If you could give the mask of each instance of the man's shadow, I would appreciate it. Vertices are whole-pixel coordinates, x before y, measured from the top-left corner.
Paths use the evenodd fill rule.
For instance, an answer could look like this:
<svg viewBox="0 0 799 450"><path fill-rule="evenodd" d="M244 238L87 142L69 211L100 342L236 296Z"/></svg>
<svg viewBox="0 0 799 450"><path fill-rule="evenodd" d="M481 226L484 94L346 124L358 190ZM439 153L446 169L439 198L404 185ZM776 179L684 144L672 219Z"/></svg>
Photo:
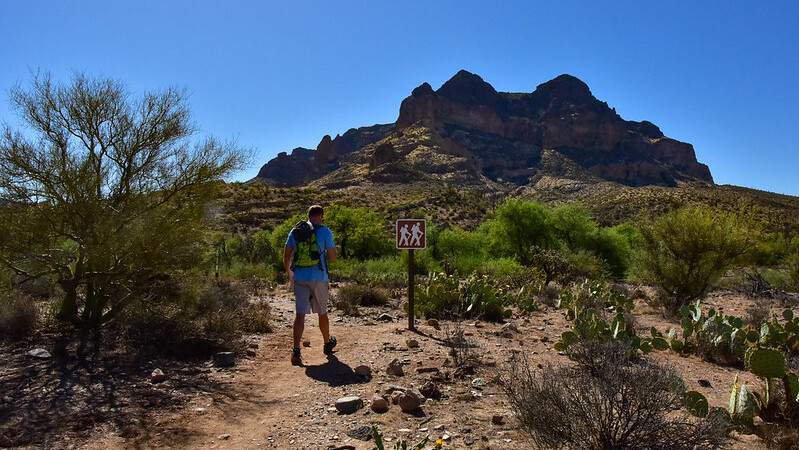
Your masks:
<svg viewBox="0 0 799 450"><path fill-rule="evenodd" d="M346 385L367 383L369 380L365 378L357 376L352 368L348 365L342 362L334 354L328 354L326 363L319 365L309 366L305 366L307 376L316 380L324 382L333 387Z"/></svg>

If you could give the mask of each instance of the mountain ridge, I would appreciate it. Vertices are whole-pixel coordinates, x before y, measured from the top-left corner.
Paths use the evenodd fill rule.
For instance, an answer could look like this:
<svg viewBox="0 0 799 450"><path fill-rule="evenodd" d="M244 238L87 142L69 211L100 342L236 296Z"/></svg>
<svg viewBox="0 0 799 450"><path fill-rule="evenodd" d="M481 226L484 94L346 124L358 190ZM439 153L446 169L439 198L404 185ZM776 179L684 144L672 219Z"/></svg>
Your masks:
<svg viewBox="0 0 799 450"><path fill-rule="evenodd" d="M425 81L401 102L397 122L353 129L335 137L325 136L315 150L298 148L290 154L283 152L262 167L256 179L264 184L283 187L314 185L336 188L369 183L433 182L438 184L454 182L487 191L507 190L534 184L543 177L565 172L579 180L606 180L629 186L675 186L685 182L714 183L709 168L698 162L691 144L665 137L657 126L647 121L638 122L624 120L606 103L595 98L587 84L575 77L565 74L541 84L531 93L499 92L477 75L462 69L436 91ZM553 160L560 161L572 168L565 170Z"/></svg>

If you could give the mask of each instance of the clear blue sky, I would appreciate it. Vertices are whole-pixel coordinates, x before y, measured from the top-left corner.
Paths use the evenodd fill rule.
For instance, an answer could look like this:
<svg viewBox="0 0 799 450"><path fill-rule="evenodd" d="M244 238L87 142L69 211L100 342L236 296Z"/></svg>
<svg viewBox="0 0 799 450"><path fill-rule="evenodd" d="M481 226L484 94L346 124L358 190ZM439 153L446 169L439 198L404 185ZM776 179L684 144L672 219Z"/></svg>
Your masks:
<svg viewBox="0 0 799 450"><path fill-rule="evenodd" d="M799 196L799 96L799 2L791 1L468 1L405 0L400 2L327 0L321 1L71 1L0 0L0 121L17 122L9 109L7 91L17 82L27 83L35 69L50 71L57 79L68 80L73 70L120 79L136 93L174 85L187 88L195 120L206 133L256 149L255 165L234 177L240 181L254 177L260 166L279 153L299 146L314 148L325 134L342 134L350 128L396 121L401 100L425 80L436 89L462 68L477 74L501 92L531 92L540 84L565 72L580 78L626 120L648 120L658 125L667 136L694 144L698 160L709 165L715 181Z"/></svg>

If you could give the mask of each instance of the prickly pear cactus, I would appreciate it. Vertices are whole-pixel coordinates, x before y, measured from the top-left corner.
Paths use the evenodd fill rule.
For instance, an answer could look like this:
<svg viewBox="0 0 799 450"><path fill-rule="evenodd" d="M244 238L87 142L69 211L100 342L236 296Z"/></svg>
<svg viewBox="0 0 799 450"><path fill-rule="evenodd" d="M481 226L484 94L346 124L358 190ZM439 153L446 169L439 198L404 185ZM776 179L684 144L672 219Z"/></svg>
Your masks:
<svg viewBox="0 0 799 450"><path fill-rule="evenodd" d="M729 405L729 411L733 420L748 425L752 422L753 418L759 414L760 408L757 399L745 384L739 384L737 374L731 393Z"/></svg>
<svg viewBox="0 0 799 450"><path fill-rule="evenodd" d="M784 355L780 351L769 348L757 348L747 355L746 362L747 369L754 374L760 377L767 378L782 378L786 372L786 363Z"/></svg>
<svg viewBox="0 0 799 450"><path fill-rule="evenodd" d="M690 414L696 417L703 418L708 415L709 405L707 398L699 392L691 389L684 394L684 399L686 408Z"/></svg>

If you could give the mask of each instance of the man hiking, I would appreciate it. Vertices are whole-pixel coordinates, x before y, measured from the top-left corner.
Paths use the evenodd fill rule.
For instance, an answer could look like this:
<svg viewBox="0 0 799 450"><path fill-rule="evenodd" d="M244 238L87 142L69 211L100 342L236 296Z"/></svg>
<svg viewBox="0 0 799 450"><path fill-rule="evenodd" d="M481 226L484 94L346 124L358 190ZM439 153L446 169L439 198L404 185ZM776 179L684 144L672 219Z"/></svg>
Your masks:
<svg viewBox="0 0 799 450"><path fill-rule="evenodd" d="M308 209L308 221L300 221L290 232L285 245L284 254L284 266L288 275L289 282L293 284L295 297L295 318L293 326L293 350L290 362L295 365L302 365L300 345L305 325L305 316L312 312L318 314L319 325L324 341L323 352L329 355L337 343L335 337L330 336L327 309L329 294L329 281L327 264L337 260L337 254L331 230L322 225L324 210L320 205L314 205Z"/></svg>

